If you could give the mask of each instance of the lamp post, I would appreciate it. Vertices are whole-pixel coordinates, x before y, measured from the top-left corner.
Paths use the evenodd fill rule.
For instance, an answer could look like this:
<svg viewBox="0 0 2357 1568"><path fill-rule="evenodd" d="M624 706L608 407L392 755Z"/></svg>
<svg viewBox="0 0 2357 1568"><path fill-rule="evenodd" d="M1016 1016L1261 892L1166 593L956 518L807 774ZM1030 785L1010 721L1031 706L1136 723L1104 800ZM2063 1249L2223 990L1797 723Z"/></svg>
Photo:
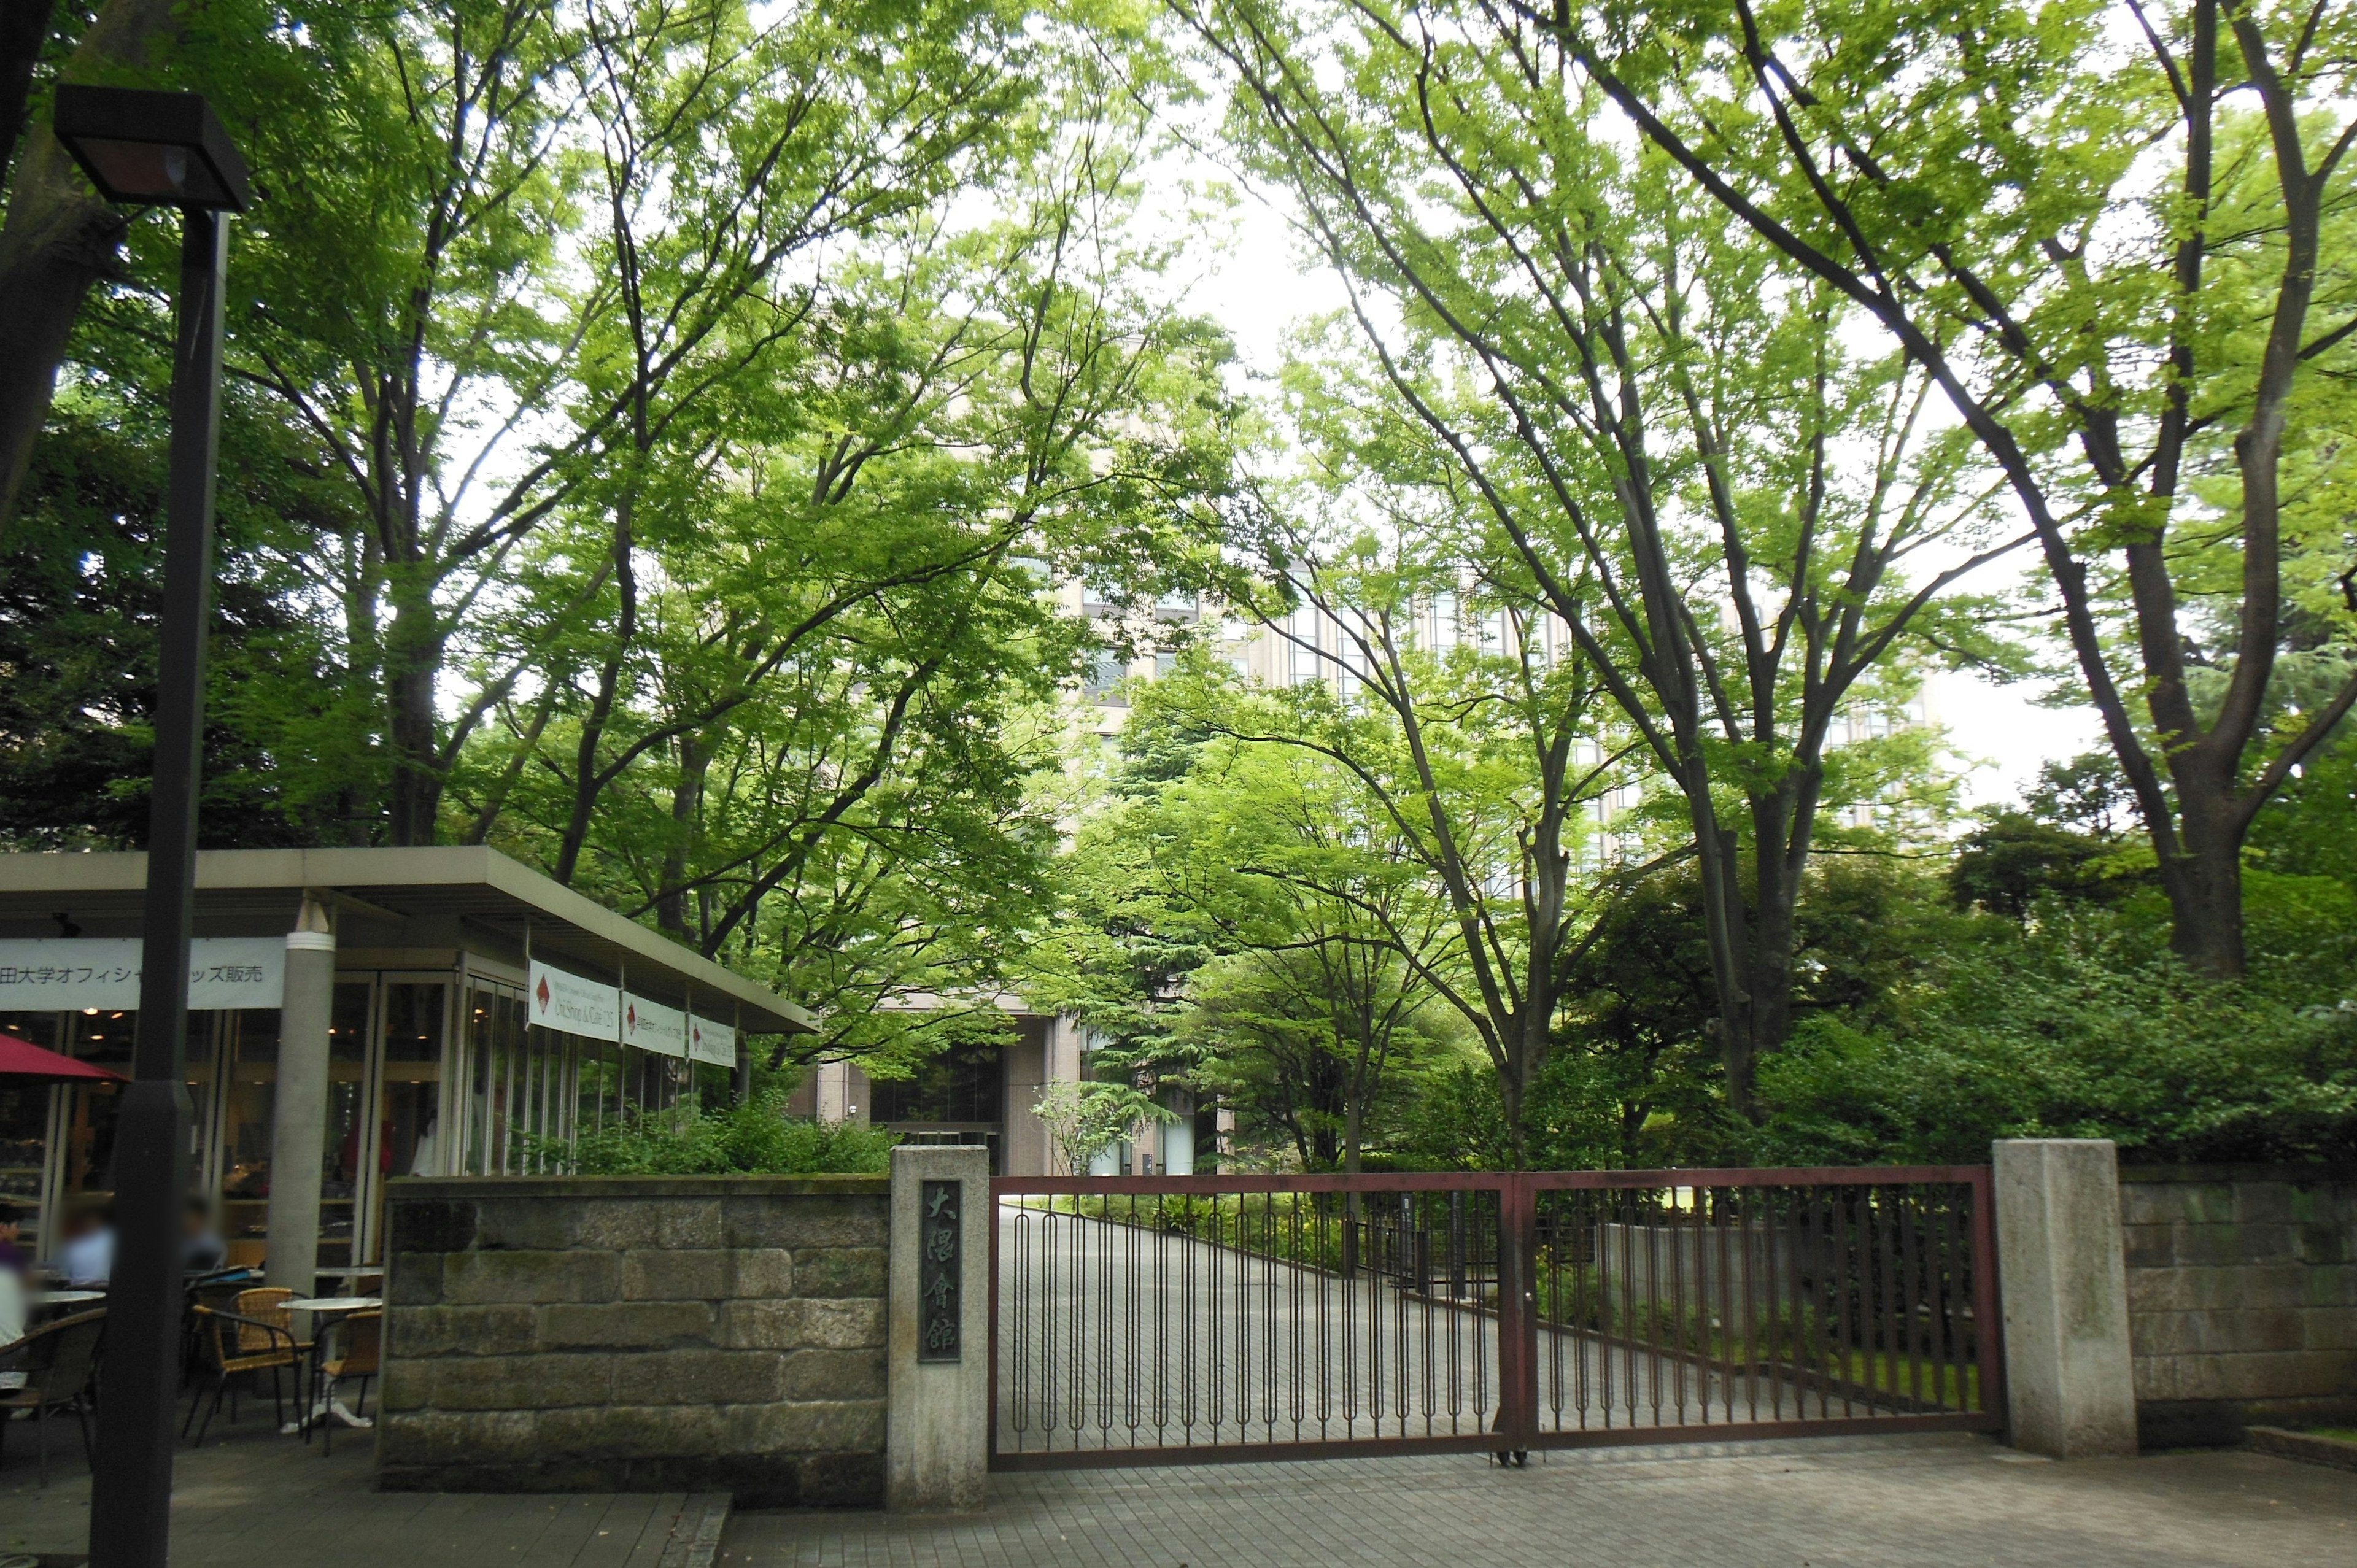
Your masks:
<svg viewBox="0 0 2357 1568"><path fill-rule="evenodd" d="M178 294L153 790L134 1080L125 1091L116 1131L116 1239L110 1287L107 1359L93 1477L89 1539L91 1568L166 1568L183 1299L180 1211L188 1187L191 1116L185 1088L185 1042L206 655L210 607L226 214L249 206L245 166L212 110L199 95L61 84L55 95L54 133L104 197L119 203L178 207L182 215L181 279Z"/></svg>

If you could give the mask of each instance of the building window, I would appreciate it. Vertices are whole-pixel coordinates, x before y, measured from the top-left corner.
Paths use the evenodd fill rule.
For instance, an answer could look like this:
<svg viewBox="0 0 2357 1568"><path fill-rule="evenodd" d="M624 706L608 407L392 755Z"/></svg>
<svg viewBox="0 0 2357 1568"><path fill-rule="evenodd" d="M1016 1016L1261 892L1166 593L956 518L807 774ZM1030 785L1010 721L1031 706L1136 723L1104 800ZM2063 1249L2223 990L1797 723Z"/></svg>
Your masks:
<svg viewBox="0 0 2357 1568"><path fill-rule="evenodd" d="M1084 694L1107 707L1125 707L1128 703L1119 689L1126 676L1126 664L1116 652L1106 651L1099 654L1083 685Z"/></svg>
<svg viewBox="0 0 2357 1568"><path fill-rule="evenodd" d="M994 1127L1002 1120L1003 1096L1001 1051L995 1044L954 1045L919 1069L909 1079L873 1079L868 1090L870 1122L981 1128Z"/></svg>
<svg viewBox="0 0 2357 1568"><path fill-rule="evenodd" d="M1291 636L1288 644L1290 654L1289 675L1291 684L1302 685L1319 678L1320 618L1314 607L1304 605L1297 607L1292 613L1290 623Z"/></svg>

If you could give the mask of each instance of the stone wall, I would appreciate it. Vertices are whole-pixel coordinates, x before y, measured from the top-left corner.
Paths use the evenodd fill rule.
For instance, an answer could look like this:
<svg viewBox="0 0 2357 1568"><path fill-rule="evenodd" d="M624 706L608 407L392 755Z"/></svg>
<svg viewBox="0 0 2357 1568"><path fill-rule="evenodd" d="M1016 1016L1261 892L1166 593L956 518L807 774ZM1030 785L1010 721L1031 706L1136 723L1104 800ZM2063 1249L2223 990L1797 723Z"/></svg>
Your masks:
<svg viewBox="0 0 2357 1568"><path fill-rule="evenodd" d="M728 1491L740 1506L872 1506L882 1501L887 1379L885 1307L889 1180L884 1176L437 1178L390 1182L385 1372L377 1441L378 1480L384 1489Z"/></svg>
<svg viewBox="0 0 2357 1568"><path fill-rule="evenodd" d="M2237 1442L2246 1425L2357 1423L2357 1175L2253 1167L2130 1168L2120 1173L2131 1342L2141 1444L2147 1449Z"/></svg>

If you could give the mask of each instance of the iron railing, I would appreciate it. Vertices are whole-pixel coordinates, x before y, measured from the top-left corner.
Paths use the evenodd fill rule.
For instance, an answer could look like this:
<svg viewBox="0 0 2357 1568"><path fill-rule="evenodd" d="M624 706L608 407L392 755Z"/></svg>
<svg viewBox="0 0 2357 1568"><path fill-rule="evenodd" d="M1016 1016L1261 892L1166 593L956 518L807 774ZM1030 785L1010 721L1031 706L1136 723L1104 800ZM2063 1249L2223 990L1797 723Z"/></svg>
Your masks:
<svg viewBox="0 0 2357 1568"><path fill-rule="evenodd" d="M1536 1447L2003 1425L1987 1167L1911 1168L1110 1178L995 1178L992 1288L993 1465L1005 1469L1459 1450L1519 1454Z"/></svg>

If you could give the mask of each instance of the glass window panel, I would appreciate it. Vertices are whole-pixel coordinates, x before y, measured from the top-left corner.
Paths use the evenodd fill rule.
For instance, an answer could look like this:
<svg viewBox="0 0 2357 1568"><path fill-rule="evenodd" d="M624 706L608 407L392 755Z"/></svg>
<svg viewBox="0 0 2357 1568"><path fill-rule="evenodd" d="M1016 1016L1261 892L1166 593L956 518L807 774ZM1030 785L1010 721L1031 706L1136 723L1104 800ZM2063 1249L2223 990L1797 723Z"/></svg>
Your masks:
<svg viewBox="0 0 2357 1568"><path fill-rule="evenodd" d="M41 1253L42 1219L41 1200L49 1152L52 1085L44 1082L0 1078L0 1197L20 1209L19 1246L30 1256ZM63 1021L56 1012L0 1015L0 1031L52 1051L60 1049L64 1034Z"/></svg>
<svg viewBox="0 0 2357 1568"><path fill-rule="evenodd" d="M185 1075L192 1111L191 1152L194 1156L193 1169L199 1191L205 1189L217 1167L219 1150L208 1142L217 1132L217 1115L221 1108L215 1094L227 1037L232 1031L228 1026L229 1015L209 1010L187 1013L184 1048Z"/></svg>
<svg viewBox="0 0 2357 1568"><path fill-rule="evenodd" d="M462 1116L466 1131L462 1147L462 1169L465 1174L482 1175L485 1143L483 1121L488 1100L487 1091L492 1013L497 998L488 990L479 986L470 989L463 1026L468 1045L467 1055L468 1095Z"/></svg>
<svg viewBox="0 0 2357 1568"><path fill-rule="evenodd" d="M394 1176L442 1175L439 1151L446 985L439 982L393 982L386 985L382 1133L387 1148L382 1160L387 1174Z"/></svg>
<svg viewBox="0 0 2357 1568"><path fill-rule="evenodd" d="M361 1164L368 1152L364 1113L366 1057L374 986L368 981L340 981L335 985L330 1022L328 1098L323 1141L320 1227L317 1262L322 1267L349 1267L356 1262L353 1251Z"/></svg>
<svg viewBox="0 0 2357 1568"><path fill-rule="evenodd" d="M224 1015L227 1033L221 1160L221 1200L216 1227L228 1248L227 1263L259 1264L265 1254L275 1089L279 1058L281 1016L277 1010L246 1010Z"/></svg>

